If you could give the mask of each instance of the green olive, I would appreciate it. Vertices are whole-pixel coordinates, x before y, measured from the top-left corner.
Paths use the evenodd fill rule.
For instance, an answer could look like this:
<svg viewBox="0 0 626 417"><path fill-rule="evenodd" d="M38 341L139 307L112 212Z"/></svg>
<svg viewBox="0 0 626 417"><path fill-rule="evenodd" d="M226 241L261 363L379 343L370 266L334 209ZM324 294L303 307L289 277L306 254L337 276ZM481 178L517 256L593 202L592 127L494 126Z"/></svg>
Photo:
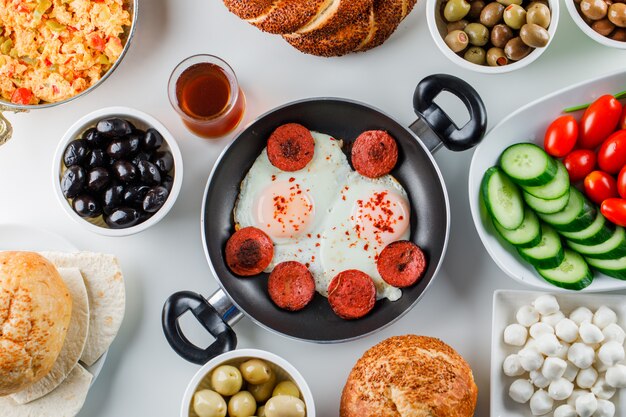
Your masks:
<svg viewBox="0 0 626 417"><path fill-rule="evenodd" d="M508 6L512 4L521 5L523 1L524 0L497 0L498 2L499 3L505 6Z"/></svg>
<svg viewBox="0 0 626 417"><path fill-rule="evenodd" d="M540 48L544 47L548 44L549 40L549 34L547 30L540 26L535 24L530 24L526 23L520 30L520 37L525 44L533 48Z"/></svg>
<svg viewBox="0 0 626 417"><path fill-rule="evenodd" d="M255 385L264 383L270 380L272 371L267 363L259 359L251 359L247 361L242 363L239 368L244 379L246 381L251 384L255 384Z"/></svg>
<svg viewBox="0 0 626 417"><path fill-rule="evenodd" d="M467 17L472 20L477 20L485 6L485 2L482 0L475 0L470 2L470 10L468 13Z"/></svg>
<svg viewBox="0 0 626 417"><path fill-rule="evenodd" d="M484 7L480 15L480 23L489 28L493 27L497 24L502 20L503 14L505 7L501 3L493 2Z"/></svg>
<svg viewBox="0 0 626 417"><path fill-rule="evenodd" d="M582 0L580 4L580 8L582 13L588 18L592 20L600 20L606 17L608 11L608 7L607 3L603 0Z"/></svg>
<svg viewBox="0 0 626 417"><path fill-rule="evenodd" d="M522 41L520 37L515 37L507 42L504 49L504 53L509 60L517 61L522 59L528 55L533 49L527 45Z"/></svg>
<svg viewBox="0 0 626 417"><path fill-rule="evenodd" d="M511 4L504 9L503 15L504 21L510 28L515 29L520 29L526 22L526 10L520 6L515 4Z"/></svg>
<svg viewBox="0 0 626 417"><path fill-rule="evenodd" d="M253 395L257 402L264 402L271 397L274 388L276 384L276 377L274 372L272 372L270 380L262 384L254 385L250 384L248 387L248 391Z"/></svg>
<svg viewBox="0 0 626 417"><path fill-rule="evenodd" d="M626 27L626 4L622 3L615 3L610 6L608 13L608 17L610 21L614 24L619 27Z"/></svg>
<svg viewBox="0 0 626 417"><path fill-rule="evenodd" d="M486 59L486 54L485 50L481 47L473 46L466 51L464 55L464 59L468 61L477 65L485 65Z"/></svg>
<svg viewBox="0 0 626 417"><path fill-rule="evenodd" d="M250 417L254 415L256 411L257 404L252 394L246 391L240 391L230 398L228 405L228 411L229 417Z"/></svg>
<svg viewBox="0 0 626 417"><path fill-rule="evenodd" d="M454 53L459 52L463 50L468 46L469 40L468 36L463 30L457 30L450 33L445 37L444 41L450 48Z"/></svg>
<svg viewBox="0 0 626 417"><path fill-rule="evenodd" d="M214 370L211 376L211 383L215 391L224 396L231 396L240 391L243 382L241 373L236 367L228 365L222 365Z"/></svg>
<svg viewBox="0 0 626 417"><path fill-rule="evenodd" d="M487 65L492 66L502 66L507 65L509 61L505 54L503 49L494 47L488 50L486 57Z"/></svg>
<svg viewBox="0 0 626 417"><path fill-rule="evenodd" d="M527 10L533 7L538 4L541 4L549 8L549 2L546 0L537 0L533 1L528 5Z"/></svg>
<svg viewBox="0 0 626 417"><path fill-rule="evenodd" d="M271 398L265 405L265 410L264 410L266 417L304 417L306 413L305 405L303 401L295 397L287 395L279 395Z"/></svg>
<svg viewBox="0 0 626 417"><path fill-rule="evenodd" d="M195 393L193 399L193 408L196 414L200 417L225 417L227 410L227 406L223 397L215 391L204 389Z"/></svg>
<svg viewBox="0 0 626 417"><path fill-rule="evenodd" d="M447 33L454 32L452 31L458 30L462 30L467 26L468 22L467 20L460 20L460 21L449 23L447 25Z"/></svg>
<svg viewBox="0 0 626 417"><path fill-rule="evenodd" d="M614 30L615 29L615 25L607 18L604 19L595 21L594 21L591 26L593 30L603 36L609 36Z"/></svg>
<svg viewBox="0 0 626 417"><path fill-rule="evenodd" d="M257 417L266 417L265 410L265 406L260 406L257 410Z"/></svg>
<svg viewBox="0 0 626 417"><path fill-rule="evenodd" d="M610 36L611 39L622 42L626 42L626 29L620 28L614 31Z"/></svg>
<svg viewBox="0 0 626 417"><path fill-rule="evenodd" d="M498 48L504 48L507 42L515 36L512 29L506 25L502 24L498 24L493 28L491 32L491 36L490 40L493 45Z"/></svg>
<svg viewBox="0 0 626 417"><path fill-rule="evenodd" d="M479 23L469 23L464 30L464 31L468 36L470 44L476 46L484 46L489 40L489 30L483 25Z"/></svg>
<svg viewBox="0 0 626 417"><path fill-rule="evenodd" d="M469 13L471 6L467 1L463 0L448 0L445 6L444 11L444 15L445 19L449 22L454 22L458 21L462 19Z"/></svg>
<svg viewBox="0 0 626 417"><path fill-rule="evenodd" d="M285 395L289 395L294 397L299 398L300 394L299 390L295 383L291 381L283 381L277 384L272 393L272 396Z"/></svg>
<svg viewBox="0 0 626 417"><path fill-rule="evenodd" d="M527 18L527 23L531 23L536 24L546 29L549 27L551 20L551 13L549 7L541 3L536 3L529 7L528 6L526 20Z"/></svg>

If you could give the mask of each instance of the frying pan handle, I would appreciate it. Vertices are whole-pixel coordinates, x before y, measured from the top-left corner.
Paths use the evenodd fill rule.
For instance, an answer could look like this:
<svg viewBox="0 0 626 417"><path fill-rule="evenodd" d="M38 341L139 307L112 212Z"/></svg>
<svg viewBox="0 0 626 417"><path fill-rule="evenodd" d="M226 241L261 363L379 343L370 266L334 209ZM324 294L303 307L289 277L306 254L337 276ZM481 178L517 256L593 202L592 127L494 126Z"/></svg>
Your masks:
<svg viewBox="0 0 626 417"><path fill-rule="evenodd" d="M435 74L425 78L417 85L413 99L414 112L420 117L410 127L426 145L431 152L435 152L442 144L447 148L453 151L461 151L469 149L478 144L482 139L486 131L487 123L487 113L482 99L473 87L459 78L445 74ZM470 115L470 121L459 129L446 113L433 101L442 91L448 91L460 99L465 105Z"/></svg>
<svg viewBox="0 0 626 417"><path fill-rule="evenodd" d="M193 363L202 364L221 354L235 349L237 344L237 338L229 323L233 324L242 316L232 305L224 315L218 311L219 305L215 307L201 295L187 291L182 291L174 294L167 299L163 308L162 323L165 336L170 345L179 356ZM191 312L199 322L216 340L205 349L201 349L188 340L180 328L178 320L187 310ZM211 299L216 299L219 295L219 300L227 299L226 295L219 290Z"/></svg>
<svg viewBox="0 0 626 417"><path fill-rule="evenodd" d="M13 131L11 123L8 121L2 113L2 111L7 109L3 107L5 106L0 106L0 146L6 143L12 136Z"/></svg>

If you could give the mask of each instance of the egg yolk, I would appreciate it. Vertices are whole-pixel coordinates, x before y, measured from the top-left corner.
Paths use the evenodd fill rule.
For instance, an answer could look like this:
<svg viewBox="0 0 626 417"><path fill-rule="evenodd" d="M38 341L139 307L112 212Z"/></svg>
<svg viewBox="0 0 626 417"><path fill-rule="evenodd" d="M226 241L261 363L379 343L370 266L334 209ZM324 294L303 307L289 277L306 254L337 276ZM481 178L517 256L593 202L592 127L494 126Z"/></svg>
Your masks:
<svg viewBox="0 0 626 417"><path fill-rule="evenodd" d="M374 245L383 246L400 239L409 226L409 209L408 202L401 196L395 193L386 191L372 193L367 199L362 199L356 200L351 218L353 227L358 237L369 242Z"/></svg>
<svg viewBox="0 0 626 417"><path fill-rule="evenodd" d="M254 209L257 225L271 237L280 238L289 238L296 237L306 231L314 215L314 208L311 196L292 178L288 181L280 181L274 182L264 189L256 200Z"/></svg>

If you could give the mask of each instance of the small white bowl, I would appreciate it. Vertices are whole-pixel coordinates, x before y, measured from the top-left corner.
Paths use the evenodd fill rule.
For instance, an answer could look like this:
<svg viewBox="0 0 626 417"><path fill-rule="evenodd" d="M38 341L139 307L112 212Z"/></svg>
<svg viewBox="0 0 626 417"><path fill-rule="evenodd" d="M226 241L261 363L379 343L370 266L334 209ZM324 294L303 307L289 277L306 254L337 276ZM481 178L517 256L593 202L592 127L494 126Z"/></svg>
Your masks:
<svg viewBox="0 0 626 417"><path fill-rule="evenodd" d="M621 295L553 293L525 291L499 290L494 292L493 301L491 360L491 382L490 393L491 417L533 417L528 403L520 404L512 400L508 393L510 383L519 378L526 378L527 374L517 377L508 377L503 373L502 366L505 358L520 349L513 346L506 345L503 340L504 329L510 324L516 323L515 313L522 306L531 304L539 295L550 294L555 296L563 313L567 316L577 307L587 307L594 313L600 306L604 305L616 312L618 319L617 324L626 329L626 296ZM617 410L626 410L626 394L619 389L611 400L615 405ZM559 404L563 402L555 402L555 406Z"/></svg>
<svg viewBox="0 0 626 417"><path fill-rule="evenodd" d="M100 109L82 117L68 129L59 143L53 161L53 186L59 202L66 213L75 221L90 231L102 235L115 237L132 235L147 229L160 221L167 214L174 204L182 186L183 174L183 164L181 152L175 139L165 126L156 119L148 114L132 108L118 106ZM154 128L162 135L165 141L166 149L170 150L174 159L174 166L173 185L170 193L164 205L148 219L141 223L131 227L120 229L112 229L105 224L101 225L79 216L73 209L61 190L61 180L64 169L63 155L68 143L80 137L84 131L91 127L94 127L97 121L108 117L118 117L129 120L137 127L141 129Z"/></svg>
<svg viewBox="0 0 626 417"><path fill-rule="evenodd" d="M465 69L486 74L498 74L510 72L525 67L537 59L545 52L554 38L557 29L559 18L559 0L548 0L549 5L551 12L551 22L548 31L550 37L548 43L545 47L536 49L523 59L513 63L499 67L495 67L484 65L477 65L466 60L452 51L445 42L444 39L447 33L447 26L440 13L441 7L441 3L448 0L427 0L426 9L426 13L428 25L431 35L436 44L444 55L454 63Z"/></svg>
<svg viewBox="0 0 626 417"><path fill-rule="evenodd" d="M620 49L626 49L626 42L618 41L609 38L601 35L592 29L583 19L576 8L575 4L573 0L565 0L565 3L570 16L579 28L589 37L598 43L610 47Z"/></svg>
<svg viewBox="0 0 626 417"><path fill-rule="evenodd" d="M195 375L189 384L186 390L182 401L180 417L191 417L190 411L194 393L199 389L210 388L210 381L208 377L215 368L222 365L232 365L237 366L241 363L249 359L257 358L269 362L272 366L273 371L277 372L279 377L287 378L293 381L299 389L306 408L306 417L316 417L313 397L309 387L300 373L288 362L284 359L272 353L266 351L254 349L240 349L229 352L220 355L206 363Z"/></svg>

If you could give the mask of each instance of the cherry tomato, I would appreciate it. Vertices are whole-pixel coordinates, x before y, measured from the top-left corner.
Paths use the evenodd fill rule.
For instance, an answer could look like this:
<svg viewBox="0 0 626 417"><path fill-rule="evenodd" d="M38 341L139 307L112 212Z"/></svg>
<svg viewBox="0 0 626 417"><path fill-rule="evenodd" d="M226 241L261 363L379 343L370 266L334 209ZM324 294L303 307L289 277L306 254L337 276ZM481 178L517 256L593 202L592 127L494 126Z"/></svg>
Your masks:
<svg viewBox="0 0 626 417"><path fill-rule="evenodd" d="M598 153L598 166L604 171L611 174L617 174L626 164L626 130L620 130L611 135L602 145Z"/></svg>
<svg viewBox="0 0 626 417"><path fill-rule="evenodd" d="M618 190L619 195L623 198L626 198L626 165L620 172L618 176L617 184Z"/></svg>
<svg viewBox="0 0 626 417"><path fill-rule="evenodd" d="M22 105L26 105L30 104L34 96L31 90L27 88L18 88L13 93L11 98L11 102Z"/></svg>
<svg viewBox="0 0 626 417"><path fill-rule="evenodd" d="M558 118L551 123L546 132L544 139L544 148L548 154L559 158L568 154L574 147L578 138L578 124L575 118L569 114Z"/></svg>
<svg viewBox="0 0 626 417"><path fill-rule="evenodd" d="M601 213L610 221L617 225L622 226L626 226L626 199L616 198L609 198L602 203L601 208Z"/></svg>
<svg viewBox="0 0 626 417"><path fill-rule="evenodd" d="M570 180L572 182L582 181L584 178L594 170L596 163L596 155L594 151L581 149L573 151L564 158L563 162L569 174Z"/></svg>
<svg viewBox="0 0 626 417"><path fill-rule="evenodd" d="M615 179L610 175L601 171L593 171L585 178L584 183L585 192L588 197L597 204L601 204L606 199L618 197L617 184Z"/></svg>
<svg viewBox="0 0 626 417"><path fill-rule="evenodd" d="M626 129L626 106L623 110L623 111L618 124L618 129Z"/></svg>
<svg viewBox="0 0 626 417"><path fill-rule="evenodd" d="M614 132L622 114L622 104L611 95L604 95L599 98L590 105L586 110L581 120L580 126L581 130L579 143L582 148L589 149L593 149L600 145L610 134Z"/></svg>

